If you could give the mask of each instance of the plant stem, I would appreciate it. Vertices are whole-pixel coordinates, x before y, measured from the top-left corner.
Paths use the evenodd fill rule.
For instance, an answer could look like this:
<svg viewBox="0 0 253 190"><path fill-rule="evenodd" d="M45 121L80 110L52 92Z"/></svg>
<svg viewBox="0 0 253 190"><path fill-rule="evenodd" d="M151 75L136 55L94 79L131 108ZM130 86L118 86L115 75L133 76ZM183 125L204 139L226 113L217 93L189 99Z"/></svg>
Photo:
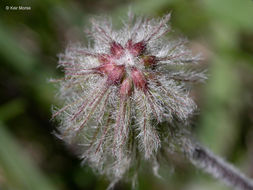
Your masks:
<svg viewBox="0 0 253 190"><path fill-rule="evenodd" d="M202 169L206 172L210 174L214 177L224 182L235 189L240 190L253 190L253 181L247 177L243 174L237 169L230 164L225 162L225 161L208 150L202 146L198 145L199 144L189 143L191 144L187 144L187 147L191 146L191 148L187 150L187 154L191 162L197 167Z"/></svg>

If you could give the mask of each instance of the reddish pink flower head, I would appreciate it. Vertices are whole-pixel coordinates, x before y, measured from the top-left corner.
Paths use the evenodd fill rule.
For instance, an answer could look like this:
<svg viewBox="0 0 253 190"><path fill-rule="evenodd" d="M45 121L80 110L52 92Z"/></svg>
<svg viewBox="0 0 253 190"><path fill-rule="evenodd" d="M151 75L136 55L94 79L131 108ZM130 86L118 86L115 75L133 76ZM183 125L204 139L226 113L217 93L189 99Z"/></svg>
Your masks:
<svg viewBox="0 0 253 190"><path fill-rule="evenodd" d="M88 34L93 38L93 46L89 48L73 45L67 48L64 54L60 55L59 65L65 70L65 77L60 83L59 95L63 99L65 106L55 111L53 117L60 119L59 135L62 139L79 147L82 153L81 157L100 173L110 176L114 179L120 179L129 168L135 164L136 154L140 154L140 159L155 160L156 155L163 145L161 141L162 136L169 136L169 126L164 135L159 128L159 122L168 121L172 126L175 121L182 123L187 122L196 109L196 105L189 95L185 86L189 86L193 82L205 80L204 73L194 70L199 58L193 55L186 49L182 40L168 40L164 35L171 30L167 25L171 15L166 15L161 19L147 19L141 18L133 19L130 15L128 25L115 32L108 21L100 21L92 20L92 29Z"/></svg>

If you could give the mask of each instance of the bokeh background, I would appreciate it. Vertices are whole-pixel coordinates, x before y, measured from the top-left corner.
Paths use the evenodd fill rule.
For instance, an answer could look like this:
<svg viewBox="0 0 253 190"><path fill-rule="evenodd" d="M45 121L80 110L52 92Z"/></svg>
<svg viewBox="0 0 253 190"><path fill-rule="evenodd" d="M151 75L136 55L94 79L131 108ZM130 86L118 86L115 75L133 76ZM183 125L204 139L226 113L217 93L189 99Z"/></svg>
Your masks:
<svg viewBox="0 0 253 190"><path fill-rule="evenodd" d="M196 86L193 95L200 108L199 114L195 116L192 128L193 133L200 142L241 169L244 173L253 178L253 0L247 0L105 0L11 0L0 0L0 164L0 190L105 190L109 183L104 177L96 176L87 165L80 167L80 160L59 140L51 134L57 125L50 120L52 104L58 104L55 94L56 90L53 84L48 82L48 79L62 76L61 70L57 69L57 54L64 51L64 47L70 42L88 42L83 32L85 27L89 27L89 18L95 15L108 15L112 17L116 25L120 26L121 19L125 19L130 6L136 15L144 15L150 17L158 17L172 11L171 25L178 36L187 36L190 41L189 45L194 52L201 52L208 68L209 80L204 84ZM148 168L140 172L138 190L229 190L224 185L198 170L186 161L174 158L167 166L162 166L160 172L163 178L158 180ZM32 10L24 11L19 10L15 11L6 10L5 6L20 6L30 6ZM122 182L114 189L131 189L131 184Z"/></svg>

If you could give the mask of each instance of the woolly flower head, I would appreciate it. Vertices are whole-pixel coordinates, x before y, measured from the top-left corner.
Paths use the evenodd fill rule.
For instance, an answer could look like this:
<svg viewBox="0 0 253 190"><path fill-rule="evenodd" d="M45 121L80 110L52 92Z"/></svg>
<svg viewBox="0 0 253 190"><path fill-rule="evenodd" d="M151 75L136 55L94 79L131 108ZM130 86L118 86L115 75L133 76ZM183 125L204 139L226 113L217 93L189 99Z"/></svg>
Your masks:
<svg viewBox="0 0 253 190"><path fill-rule="evenodd" d="M137 163L136 160L149 160L155 163L157 155L164 145L163 139L168 139L170 128L175 122L183 124L187 122L196 109L196 105L189 95L188 91L191 84L205 79L205 75L199 70L194 68L199 60L198 56L193 56L184 45L184 40L174 40L165 38L165 34L169 32L170 28L167 24L170 18L169 14L160 19L135 18L131 14L121 30L113 30L111 22L107 20L91 20L92 28L87 33L92 40L90 47L84 47L80 45L70 45L63 54L59 54L59 66L64 69L65 75L64 79L60 80L59 96L65 104L62 108L54 110L54 115L60 122L58 129L58 136L68 143L77 146L83 160L100 173L106 175L115 181L123 177L126 172ZM168 122L167 130L160 130L159 122Z"/></svg>

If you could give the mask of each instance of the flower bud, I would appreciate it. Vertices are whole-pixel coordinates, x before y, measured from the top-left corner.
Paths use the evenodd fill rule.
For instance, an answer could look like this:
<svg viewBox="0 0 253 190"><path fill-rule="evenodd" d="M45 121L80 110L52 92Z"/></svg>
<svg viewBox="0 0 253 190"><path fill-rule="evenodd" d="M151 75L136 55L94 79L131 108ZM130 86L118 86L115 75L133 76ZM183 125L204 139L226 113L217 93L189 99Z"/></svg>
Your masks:
<svg viewBox="0 0 253 190"><path fill-rule="evenodd" d="M132 82L130 78L126 78L122 83L120 89L120 96L123 97L127 97L131 96L133 87L132 84Z"/></svg>
<svg viewBox="0 0 253 190"><path fill-rule="evenodd" d="M142 56L142 59L145 66L148 67L155 66L155 65L157 62L156 57L154 56L147 55L149 56Z"/></svg>
<svg viewBox="0 0 253 190"><path fill-rule="evenodd" d="M127 44L127 48L132 55L137 56L141 55L144 51L146 47L146 43L145 45L144 41L136 42L138 43L133 43L133 41L132 40L128 40Z"/></svg>
<svg viewBox="0 0 253 190"><path fill-rule="evenodd" d="M143 91L146 91L147 89L147 83L145 78L142 73L138 70L136 69L132 69L131 74L132 80L133 78L133 82L135 86L135 87Z"/></svg>
<svg viewBox="0 0 253 190"><path fill-rule="evenodd" d="M110 49L111 54L117 58L121 56L124 52L124 48L118 43L114 42L112 42Z"/></svg>

